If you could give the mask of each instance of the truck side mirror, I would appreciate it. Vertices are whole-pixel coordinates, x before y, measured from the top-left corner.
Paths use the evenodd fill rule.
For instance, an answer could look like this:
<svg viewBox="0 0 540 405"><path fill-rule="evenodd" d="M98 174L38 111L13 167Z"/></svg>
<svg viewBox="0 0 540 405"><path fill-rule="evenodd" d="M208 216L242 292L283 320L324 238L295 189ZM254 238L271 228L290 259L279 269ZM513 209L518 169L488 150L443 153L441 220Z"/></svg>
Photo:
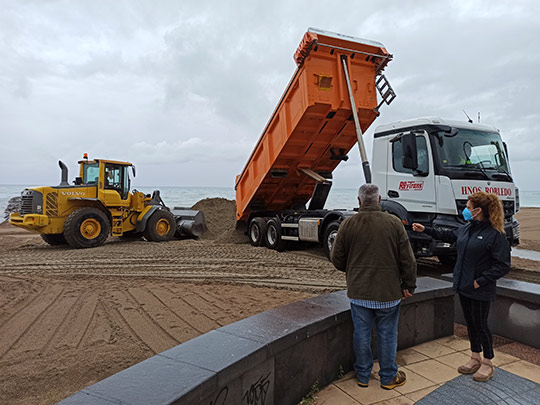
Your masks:
<svg viewBox="0 0 540 405"><path fill-rule="evenodd" d="M402 166L407 169L417 170L418 166L418 157L416 139L416 135L411 132L402 135L401 139L402 147Z"/></svg>

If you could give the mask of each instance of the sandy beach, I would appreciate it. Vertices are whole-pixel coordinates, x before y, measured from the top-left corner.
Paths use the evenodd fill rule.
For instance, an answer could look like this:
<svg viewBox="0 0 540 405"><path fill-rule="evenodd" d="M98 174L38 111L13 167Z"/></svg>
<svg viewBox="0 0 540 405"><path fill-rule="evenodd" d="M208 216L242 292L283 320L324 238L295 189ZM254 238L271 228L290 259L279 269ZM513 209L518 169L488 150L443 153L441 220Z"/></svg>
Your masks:
<svg viewBox="0 0 540 405"><path fill-rule="evenodd" d="M5 404L52 404L87 386L160 352L206 332L265 310L314 295L345 288L344 274L336 271L319 248L306 248L280 253L264 248L255 248L249 245L245 236L234 230L234 202L222 199L208 199L198 203L195 208L204 210L210 231L200 240L176 240L165 243L153 243L142 240L128 241L112 238L102 247L84 250L47 246L40 237L5 223L0 224L0 376L0 397ZM540 250L540 208L522 208L517 217L521 224L522 249ZM512 266L529 271L540 271L540 263L528 260L514 258Z"/></svg>

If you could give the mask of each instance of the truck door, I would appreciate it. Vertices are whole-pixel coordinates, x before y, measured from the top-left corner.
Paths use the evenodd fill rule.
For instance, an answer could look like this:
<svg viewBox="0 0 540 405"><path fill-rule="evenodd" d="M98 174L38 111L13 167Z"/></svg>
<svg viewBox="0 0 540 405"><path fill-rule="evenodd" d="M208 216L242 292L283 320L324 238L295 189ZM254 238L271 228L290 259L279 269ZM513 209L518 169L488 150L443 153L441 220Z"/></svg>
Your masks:
<svg viewBox="0 0 540 405"><path fill-rule="evenodd" d="M430 145L425 133L416 135L416 139L418 162L418 166L417 170L413 170L403 167L402 156L403 145L400 139L392 142L388 142L389 154L387 173L387 199L398 202L411 212L436 212L436 199L433 163Z"/></svg>

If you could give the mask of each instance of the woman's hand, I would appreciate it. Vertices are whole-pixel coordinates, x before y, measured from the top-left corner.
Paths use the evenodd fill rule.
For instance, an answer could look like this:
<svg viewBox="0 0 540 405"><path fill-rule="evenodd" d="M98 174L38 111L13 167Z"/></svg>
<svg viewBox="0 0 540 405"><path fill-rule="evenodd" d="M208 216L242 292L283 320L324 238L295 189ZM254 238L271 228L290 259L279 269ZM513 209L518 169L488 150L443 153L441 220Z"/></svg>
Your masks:
<svg viewBox="0 0 540 405"><path fill-rule="evenodd" d="M480 286L477 282L475 279L473 284L475 289L481 288L480 287Z"/></svg>
<svg viewBox="0 0 540 405"><path fill-rule="evenodd" d="M412 226L413 231L418 232L424 232L425 228L426 227L418 223L413 223Z"/></svg>

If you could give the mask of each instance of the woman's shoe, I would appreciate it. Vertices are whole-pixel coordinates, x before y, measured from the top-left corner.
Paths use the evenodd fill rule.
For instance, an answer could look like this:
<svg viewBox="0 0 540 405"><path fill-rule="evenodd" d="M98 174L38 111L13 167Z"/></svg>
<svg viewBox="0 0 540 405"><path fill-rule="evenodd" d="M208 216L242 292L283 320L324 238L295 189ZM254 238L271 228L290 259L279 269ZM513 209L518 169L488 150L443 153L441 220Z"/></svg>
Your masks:
<svg viewBox="0 0 540 405"><path fill-rule="evenodd" d="M477 372L481 365L482 364L480 360L478 359L471 358L471 360L466 364L458 367L458 372L462 374L472 374ZM472 361L476 362L472 365L467 365Z"/></svg>
<svg viewBox="0 0 540 405"><path fill-rule="evenodd" d="M486 365L491 368L488 374L481 374L477 371L473 376L473 380L479 382L486 382L490 380L493 377L494 373L494 366L492 365L488 365L484 363Z"/></svg>

